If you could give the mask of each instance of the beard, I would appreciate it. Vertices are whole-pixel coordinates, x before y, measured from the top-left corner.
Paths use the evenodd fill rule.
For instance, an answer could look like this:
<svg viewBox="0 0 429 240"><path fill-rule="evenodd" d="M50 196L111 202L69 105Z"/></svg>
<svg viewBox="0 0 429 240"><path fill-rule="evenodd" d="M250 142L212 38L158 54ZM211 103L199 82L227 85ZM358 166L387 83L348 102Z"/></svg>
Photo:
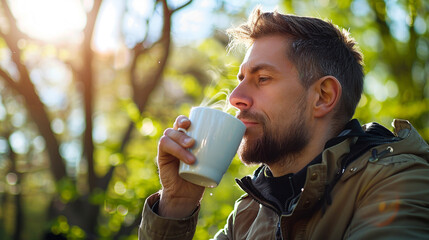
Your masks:
<svg viewBox="0 0 429 240"><path fill-rule="evenodd" d="M256 120L262 125L262 136L257 139L251 141L245 135L238 151L239 154L243 163L250 165L264 163L268 165L279 162L283 159L290 159L284 164L291 164L295 155L301 152L307 145L309 141L309 135L308 128L306 124L304 116L305 108L299 108L298 113L294 115L295 117L289 126L284 126L282 127L270 125L268 121L261 114L244 111L240 112L239 117ZM297 105L301 107L306 105Z"/></svg>

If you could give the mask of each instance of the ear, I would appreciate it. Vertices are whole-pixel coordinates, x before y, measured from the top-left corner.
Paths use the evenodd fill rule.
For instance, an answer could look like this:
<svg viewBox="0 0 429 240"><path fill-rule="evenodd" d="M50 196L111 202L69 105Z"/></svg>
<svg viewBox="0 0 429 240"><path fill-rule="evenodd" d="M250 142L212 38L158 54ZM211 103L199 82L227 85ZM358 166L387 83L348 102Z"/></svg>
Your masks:
<svg viewBox="0 0 429 240"><path fill-rule="evenodd" d="M316 81L313 85L314 95L313 109L313 113L314 117L323 117L332 111L338 103L342 93L342 88L340 83L335 77L331 76L324 76Z"/></svg>

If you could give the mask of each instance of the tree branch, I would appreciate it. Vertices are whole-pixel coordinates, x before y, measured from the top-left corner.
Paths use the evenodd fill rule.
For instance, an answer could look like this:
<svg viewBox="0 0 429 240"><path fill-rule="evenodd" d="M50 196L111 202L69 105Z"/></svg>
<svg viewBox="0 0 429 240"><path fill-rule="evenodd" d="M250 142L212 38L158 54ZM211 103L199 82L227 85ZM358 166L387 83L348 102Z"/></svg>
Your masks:
<svg viewBox="0 0 429 240"><path fill-rule="evenodd" d="M166 0L162 0L163 12L164 19L163 22L162 34L159 41L163 46L162 54L158 62L157 67L153 73L147 76L147 80L145 84L140 85L134 92L135 97L137 106L140 112L143 112L150 95L156 87L161 82L162 78L162 74L165 68L168 57L170 52L171 42L171 19L172 13L169 8Z"/></svg>
<svg viewBox="0 0 429 240"><path fill-rule="evenodd" d="M20 91L21 90L18 83L4 70L1 67L0 70L0 76L6 83L8 85L17 92L21 94Z"/></svg>
<svg viewBox="0 0 429 240"><path fill-rule="evenodd" d="M193 0L189 0L189 1L178 7L172 10L173 13L182 9L192 3Z"/></svg>
<svg viewBox="0 0 429 240"><path fill-rule="evenodd" d="M16 39L24 38L28 38L28 36L20 31L16 24L16 20L13 15L9 6L6 0L1 0L1 1L5 15L9 25L10 31L9 29L9 34L13 34L16 36L12 37Z"/></svg>
<svg viewBox="0 0 429 240"><path fill-rule="evenodd" d="M91 46L97 16L101 6L102 0L95 0L93 6L93 7L87 15L87 23L84 29L84 38L82 46L83 65L79 75L81 78L80 80L84 85L83 91L85 118L86 127L84 133L84 145L83 154L87 162L88 168L88 181L89 191L92 192L96 186L97 182L97 178L95 174L94 165L94 147L92 131L93 133L93 121L92 117L93 113L94 89L94 84L93 63L94 53Z"/></svg>
<svg viewBox="0 0 429 240"><path fill-rule="evenodd" d="M11 53L11 57L17 68L20 76L19 81L12 83L5 72L2 74L2 78L25 99L26 107L27 110L37 126L41 135L42 135L45 140L51 166L50 169L56 181L58 181L67 175L66 173L64 161L59 152L59 144L50 126L50 120L44 106L39 97L33 84L30 79L28 71L26 67L22 62L21 57L21 51L17 45L18 41L25 35L21 34L16 25L16 22L11 13L6 0L1 0L1 2L8 18L10 32L7 34L1 33L2 38L4 39Z"/></svg>
<svg viewBox="0 0 429 240"><path fill-rule="evenodd" d="M93 38L96 20L103 0L94 0L93 7L87 14L87 23L83 31L84 37L81 50L82 52L83 64L81 70L77 76L82 79L77 79L82 82L83 86L84 109L85 115L85 121L86 125L83 138L83 155L87 162L88 170L88 176L87 181L89 189L89 193L92 193L99 184L99 180L95 174L94 163L94 154L93 129L93 118L92 120L94 109L94 69L93 65L94 53L91 47L91 43ZM89 203L87 206L86 214L87 218L87 231L91 234L95 233L99 215L100 207Z"/></svg>
<svg viewBox="0 0 429 240"><path fill-rule="evenodd" d="M94 0L93 7L90 12L87 13L87 23L84 30L85 36L84 45L88 46L86 47L90 46L92 38L94 33L94 29L97 17L103 0Z"/></svg>
<svg viewBox="0 0 429 240"><path fill-rule="evenodd" d="M172 12L169 8L166 0L157 0L156 3L161 2L163 11L163 22L162 33L159 39L148 48L143 51L135 51L130 69L130 80L133 87L133 99L141 114L143 112L151 94L154 90L162 81L162 75L165 68L169 56L171 44L171 22ZM137 81L136 66L138 56L144 52L149 50L159 44L163 46L161 57L160 55L159 63L154 71L150 74L146 74L144 77L146 81ZM120 150L123 151L131 139L131 134L135 124L131 120L122 140ZM101 179L101 186L106 187L112 177L116 166L111 166L107 174ZM184 5L190 4L188 3Z"/></svg>

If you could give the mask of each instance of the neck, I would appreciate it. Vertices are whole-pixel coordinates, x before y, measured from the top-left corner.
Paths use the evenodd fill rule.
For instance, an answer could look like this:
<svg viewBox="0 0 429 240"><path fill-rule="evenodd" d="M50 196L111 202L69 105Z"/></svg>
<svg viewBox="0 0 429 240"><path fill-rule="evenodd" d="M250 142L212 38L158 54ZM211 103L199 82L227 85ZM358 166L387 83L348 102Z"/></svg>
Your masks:
<svg viewBox="0 0 429 240"><path fill-rule="evenodd" d="M317 146L313 146L309 143L301 152L296 154L287 156L280 160L274 163L270 163L268 166L274 177L279 177L288 174L292 173L296 173L305 167L309 163L319 154L323 151L324 144Z"/></svg>
<svg viewBox="0 0 429 240"><path fill-rule="evenodd" d="M299 152L299 153L286 156L282 159L274 163L270 163L268 166L274 177L284 176L284 175L292 173L296 173L302 169L307 165L318 155L322 152L327 141L337 135L337 133L333 131L328 127L326 127L330 125L325 125L321 126L311 126L312 131L310 135L309 141L302 151Z"/></svg>

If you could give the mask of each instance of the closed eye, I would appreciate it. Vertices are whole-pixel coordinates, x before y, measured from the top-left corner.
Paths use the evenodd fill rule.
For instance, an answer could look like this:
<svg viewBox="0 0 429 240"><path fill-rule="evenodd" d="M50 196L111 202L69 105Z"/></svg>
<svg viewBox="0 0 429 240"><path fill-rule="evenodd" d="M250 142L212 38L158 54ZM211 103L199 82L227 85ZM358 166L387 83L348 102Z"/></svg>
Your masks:
<svg viewBox="0 0 429 240"><path fill-rule="evenodd" d="M267 81L271 79L271 77L264 76L260 76L262 77L259 77L258 81L260 82L258 83L262 83Z"/></svg>

